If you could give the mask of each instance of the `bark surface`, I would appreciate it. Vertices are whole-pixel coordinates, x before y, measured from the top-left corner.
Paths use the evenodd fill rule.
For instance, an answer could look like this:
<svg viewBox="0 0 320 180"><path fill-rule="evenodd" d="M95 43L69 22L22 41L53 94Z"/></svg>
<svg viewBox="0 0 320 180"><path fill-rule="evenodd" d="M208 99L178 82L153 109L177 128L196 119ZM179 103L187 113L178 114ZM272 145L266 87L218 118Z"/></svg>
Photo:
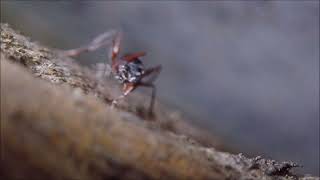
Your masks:
<svg viewBox="0 0 320 180"><path fill-rule="evenodd" d="M139 93L132 94L114 109L110 109L110 103L119 93L118 85L108 78L102 78L93 70L79 65L73 60L60 54L58 50L54 50L34 42L13 30L7 24L1 24L1 165L0 175L1 179L138 179L320 179L316 177L297 176L290 173L290 169L298 165L291 162L278 162L261 158L247 158L241 154L236 155L222 151L224 147L222 143L211 135L190 125L180 114L157 101L155 115L151 118L147 116L147 106L149 96Z"/></svg>

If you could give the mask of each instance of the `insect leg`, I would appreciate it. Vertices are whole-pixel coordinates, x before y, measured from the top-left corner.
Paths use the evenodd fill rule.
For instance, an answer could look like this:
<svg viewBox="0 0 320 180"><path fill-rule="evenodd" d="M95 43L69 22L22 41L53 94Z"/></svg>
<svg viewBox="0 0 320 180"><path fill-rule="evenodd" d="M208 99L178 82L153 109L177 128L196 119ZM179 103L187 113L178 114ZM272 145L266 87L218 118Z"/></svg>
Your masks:
<svg viewBox="0 0 320 180"><path fill-rule="evenodd" d="M112 40L112 37L115 36L116 32L115 30L111 30L103 33L99 35L95 38L87 45L83 46L79 48L67 50L63 51L63 54L67 56L74 57L78 56L79 55L84 52L87 52L94 51L106 45L111 44Z"/></svg>
<svg viewBox="0 0 320 180"><path fill-rule="evenodd" d="M124 83L123 90L123 94L118 97L112 101L111 107L114 107L118 102L120 100L124 98L132 91L136 88L136 84L132 84L126 83L125 85Z"/></svg>
<svg viewBox="0 0 320 180"><path fill-rule="evenodd" d="M120 47L122 38L122 34L121 31L116 31L112 40L112 46L109 51L108 54L108 58L106 62L105 63L105 69L104 74L106 74L107 70L107 61L108 63L111 59L111 66L113 70L114 70L117 65L117 58L120 52Z"/></svg>
<svg viewBox="0 0 320 180"><path fill-rule="evenodd" d="M144 73L142 78L147 78L149 79L145 79L147 80L143 82L149 84L150 84L155 81L158 76L160 73L162 69L162 66L160 65L153 67L146 70L145 73Z"/></svg>
<svg viewBox="0 0 320 180"><path fill-rule="evenodd" d="M153 111L155 102L156 92L156 88L154 84L150 83L140 83L137 85L147 87L152 89L152 91L150 103L148 113L149 116L152 116L153 115Z"/></svg>

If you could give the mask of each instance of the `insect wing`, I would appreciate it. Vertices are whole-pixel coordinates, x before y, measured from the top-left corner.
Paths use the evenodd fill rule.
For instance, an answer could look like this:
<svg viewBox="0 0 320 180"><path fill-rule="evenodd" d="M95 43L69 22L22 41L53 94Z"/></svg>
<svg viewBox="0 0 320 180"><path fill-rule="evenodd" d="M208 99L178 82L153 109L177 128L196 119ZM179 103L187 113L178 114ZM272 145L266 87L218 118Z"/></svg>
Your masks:
<svg viewBox="0 0 320 180"><path fill-rule="evenodd" d="M138 58L146 55L146 53L144 52L139 52L135 53L129 54L123 56L122 59L128 62L132 62L133 61L138 60Z"/></svg>

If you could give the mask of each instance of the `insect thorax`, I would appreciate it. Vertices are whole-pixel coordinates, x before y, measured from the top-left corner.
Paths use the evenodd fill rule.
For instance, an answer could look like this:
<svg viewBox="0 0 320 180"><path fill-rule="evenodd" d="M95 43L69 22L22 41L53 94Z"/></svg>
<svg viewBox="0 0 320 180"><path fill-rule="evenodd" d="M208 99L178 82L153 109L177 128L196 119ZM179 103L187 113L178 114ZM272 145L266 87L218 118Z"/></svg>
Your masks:
<svg viewBox="0 0 320 180"><path fill-rule="evenodd" d="M136 83L140 81L144 72L144 67L142 63L138 58L137 60L130 62L126 62L119 64L117 68L117 72L115 74L115 78L121 83Z"/></svg>

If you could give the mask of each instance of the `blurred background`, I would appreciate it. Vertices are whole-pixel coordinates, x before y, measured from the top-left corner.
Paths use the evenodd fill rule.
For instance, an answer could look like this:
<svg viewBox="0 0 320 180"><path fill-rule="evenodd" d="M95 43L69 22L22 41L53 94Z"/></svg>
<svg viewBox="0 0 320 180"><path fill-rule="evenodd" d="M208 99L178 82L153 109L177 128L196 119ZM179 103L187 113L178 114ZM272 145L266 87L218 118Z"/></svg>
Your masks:
<svg viewBox="0 0 320 180"><path fill-rule="evenodd" d="M293 160L305 166L301 172L319 175L319 1L297 1L238 2L234 1L191 2L125 1L121 2L105 1L68 1L51 2L29 1L1 1L1 22L7 22L14 28L19 30L33 39L52 47L66 49L78 47L88 42L97 35L112 28L121 28L124 33L123 52L131 52L144 50L148 53L144 60L147 66L162 64L164 68L156 83L161 101L176 107L186 116L192 117L193 123L210 131L224 139L226 143L237 151L252 156L260 155L278 160ZM87 65L106 61L106 50L102 49L94 53L85 54L79 58L80 63Z"/></svg>

